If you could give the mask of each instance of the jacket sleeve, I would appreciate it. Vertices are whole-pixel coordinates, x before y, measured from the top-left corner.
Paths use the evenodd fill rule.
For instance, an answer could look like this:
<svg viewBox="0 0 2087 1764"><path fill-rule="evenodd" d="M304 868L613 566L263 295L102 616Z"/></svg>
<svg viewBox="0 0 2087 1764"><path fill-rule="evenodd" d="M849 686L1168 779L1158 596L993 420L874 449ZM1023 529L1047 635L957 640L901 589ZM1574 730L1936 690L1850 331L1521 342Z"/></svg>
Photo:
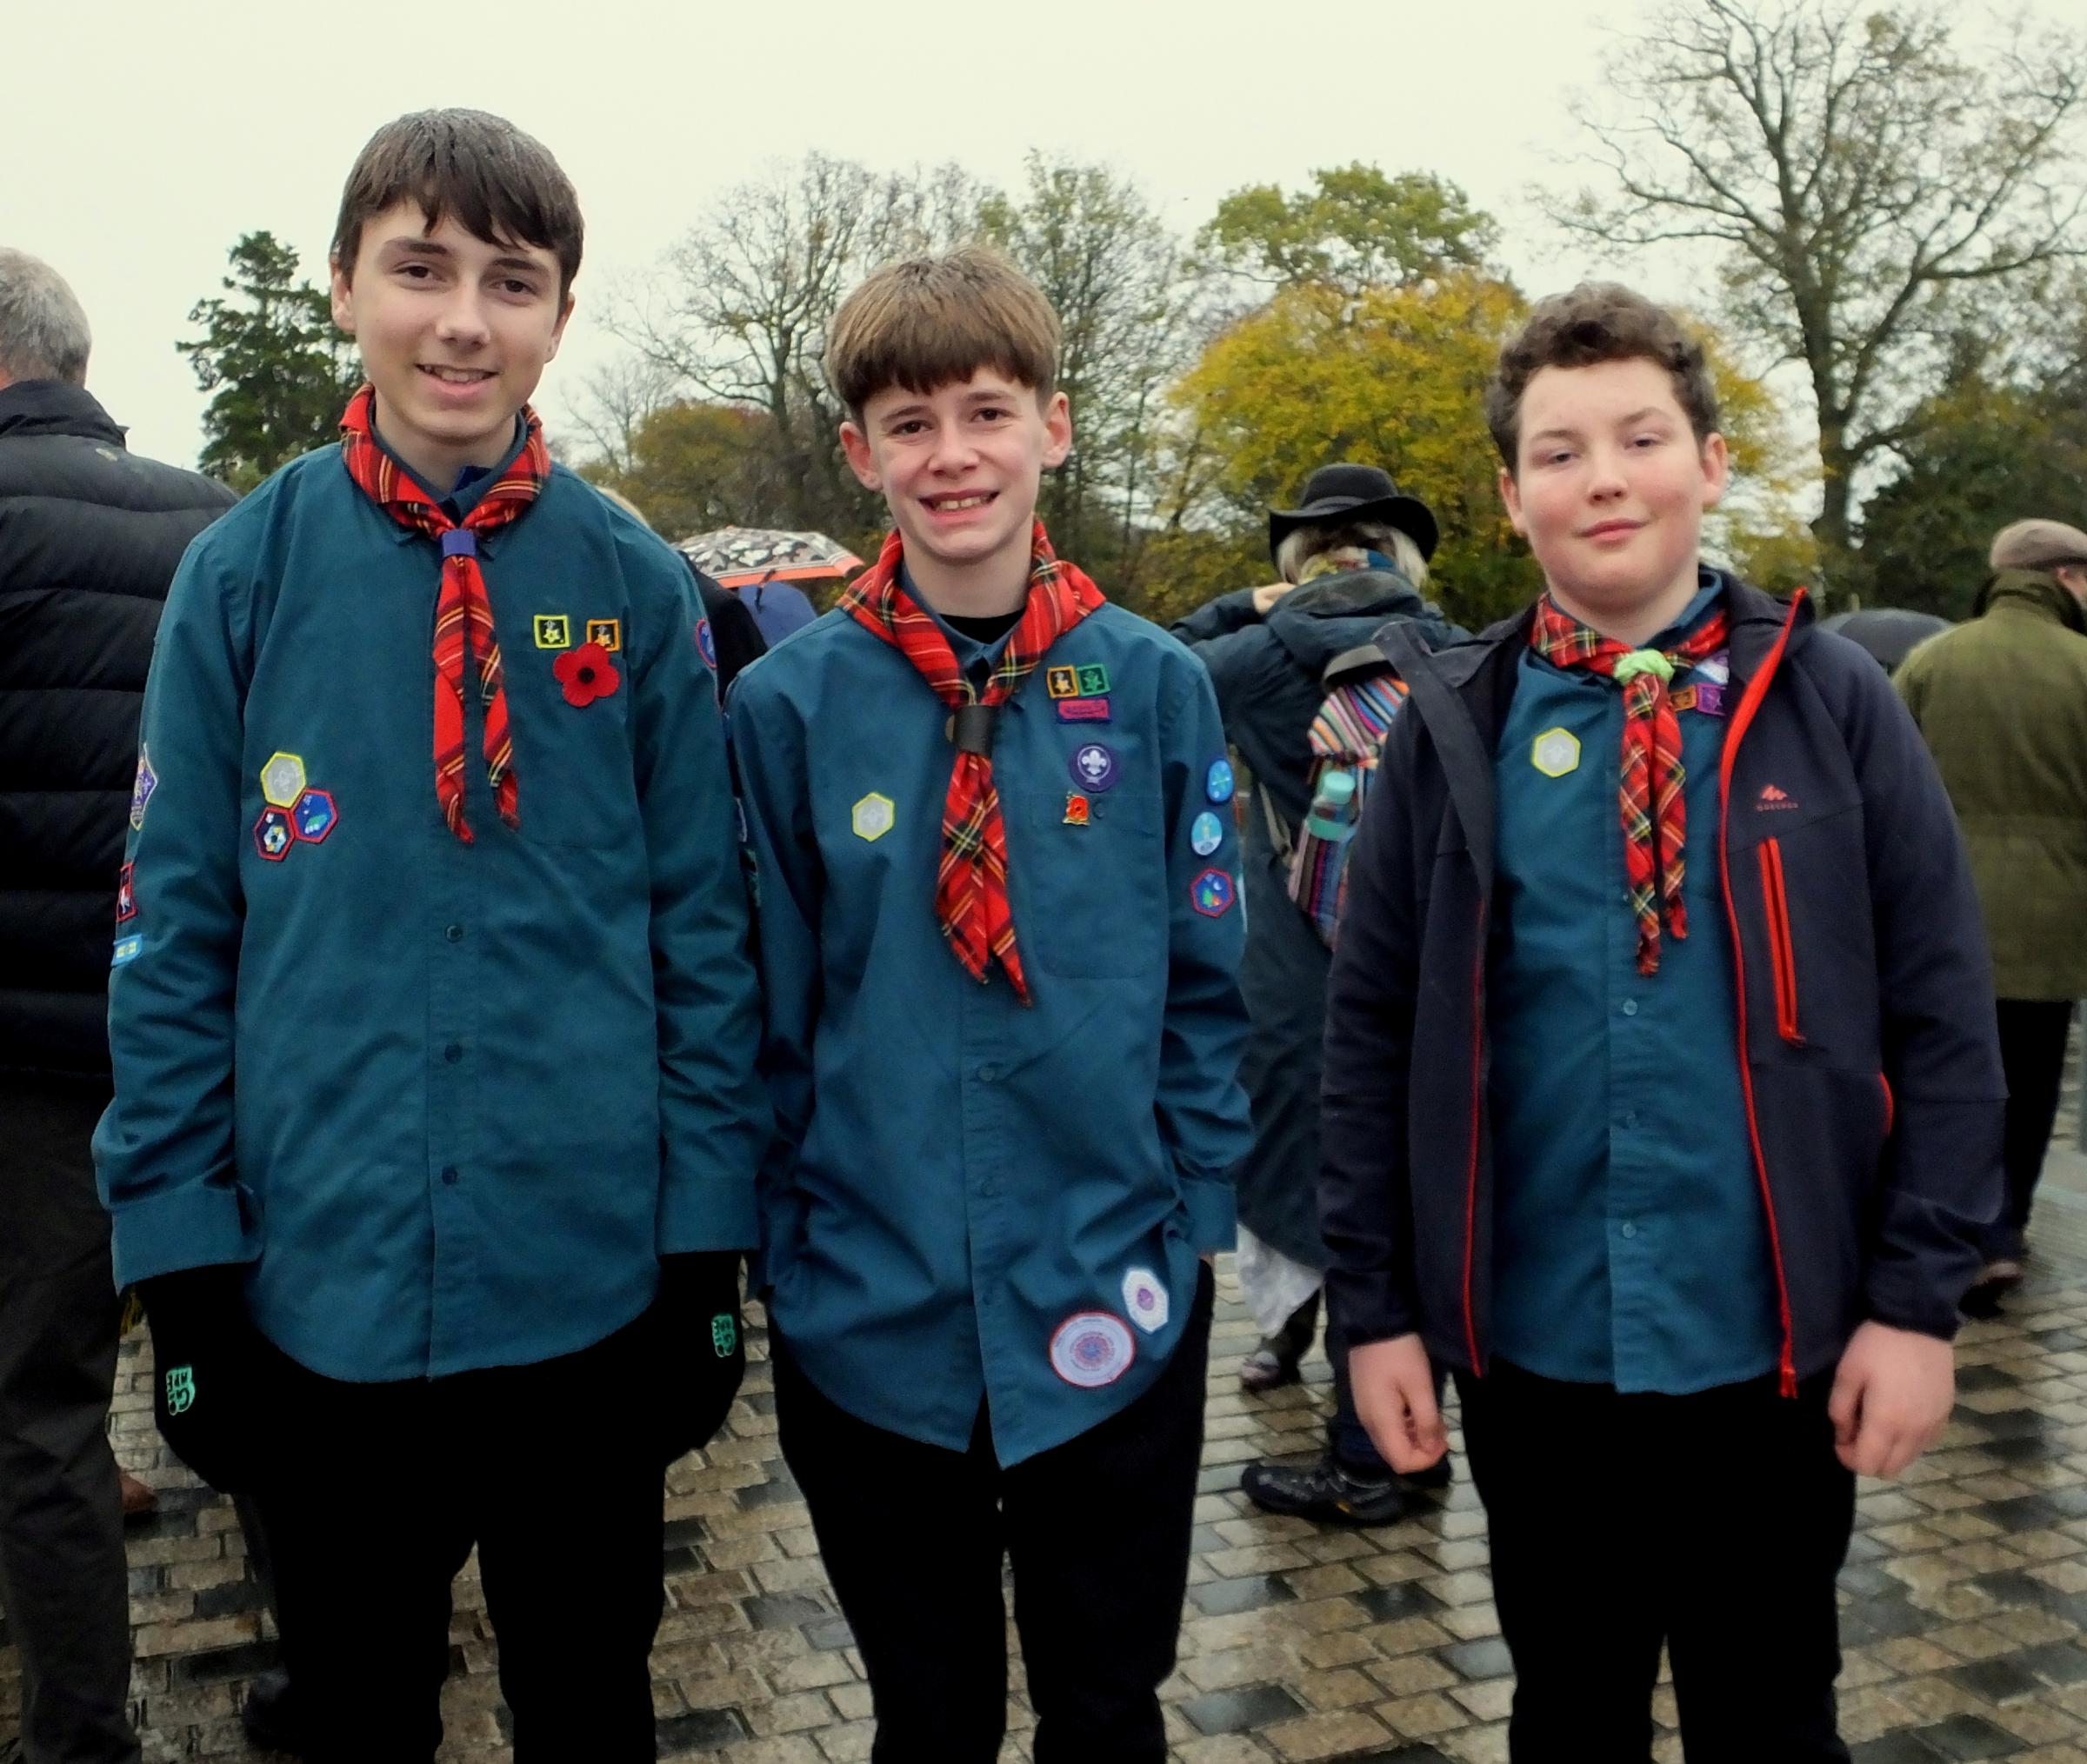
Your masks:
<svg viewBox="0 0 2087 1764"><path fill-rule="evenodd" d="M1865 1314L1878 1321L1948 1339L1957 1331L1958 1302L1980 1268L1980 1238L2001 1204L2004 1096L1990 959L1966 852L1949 799L1910 714L1877 669L1850 669L1849 748L1860 782L1877 956L1884 1075L1894 1097L1894 1124L1884 1150L1877 1228L1863 1281Z"/></svg>
<svg viewBox="0 0 2087 1764"><path fill-rule="evenodd" d="M1410 801L1424 724L1410 709L1393 722L1347 865L1347 893L1329 978L1323 1068L1319 1211L1329 1263L1326 1284L1330 1312L1350 1347L1390 1338L1418 1328L1420 1318L1414 1270L1408 1112L1410 1071L1417 995L1419 917Z"/></svg>
<svg viewBox="0 0 2087 1764"><path fill-rule="evenodd" d="M1237 977L1247 933L1231 804L1209 801L1209 769L1225 754L1224 730L1210 682L1199 670L1177 659L1162 716L1163 807L1166 825L1170 922L1168 989L1163 1026L1156 1108L1161 1139L1171 1150L1193 1247L1202 1253L1230 1248L1235 1239L1234 1167L1250 1148L1252 1133L1247 1098L1237 1078L1250 1023ZM1206 810L1217 815L1223 840L1215 851L1201 855L1192 848L1194 822ZM1214 914L1197 908L1199 879L1212 871L1222 876L1225 907Z"/></svg>
<svg viewBox="0 0 2087 1764"><path fill-rule="evenodd" d="M650 653L634 669L637 781L650 868L651 954L657 1024L662 1169L657 1244L659 1255L752 1248L757 1241L755 1179L772 1116L755 1068L759 1033L758 993L749 945L748 915L722 721L711 678L697 647L695 628L701 613L694 583L678 564L662 557L650 573L666 589Z"/></svg>
<svg viewBox="0 0 2087 1764"><path fill-rule="evenodd" d="M1273 645L1259 613L1253 608L1253 589L1245 589L1216 598L1172 626L1172 634L1189 647L1207 670L1214 686L1221 714L1228 719L1237 718L1244 706L1254 699L1257 678L1267 667Z"/></svg>
<svg viewBox="0 0 2087 1764"><path fill-rule="evenodd" d="M775 1129L762 1173L764 1189L786 1184L809 1127L813 1101L814 1037L823 995L819 935L825 879L810 815L803 736L786 696L764 687L757 663L735 689L729 705L734 757L740 780L757 892L757 945L764 1016L761 1064L776 1113Z"/></svg>
<svg viewBox="0 0 2087 1764"><path fill-rule="evenodd" d="M253 835L241 815L249 594L224 546L201 540L190 548L171 583L150 669L141 721L141 777L126 853L134 915L117 924L110 990L110 1036L115 1098L93 1137L101 1197L111 1214L116 1277L119 1287L193 1268L251 1261L261 1251L256 1217L236 1171L234 1096L235 1012L244 904L240 868L243 842Z"/></svg>

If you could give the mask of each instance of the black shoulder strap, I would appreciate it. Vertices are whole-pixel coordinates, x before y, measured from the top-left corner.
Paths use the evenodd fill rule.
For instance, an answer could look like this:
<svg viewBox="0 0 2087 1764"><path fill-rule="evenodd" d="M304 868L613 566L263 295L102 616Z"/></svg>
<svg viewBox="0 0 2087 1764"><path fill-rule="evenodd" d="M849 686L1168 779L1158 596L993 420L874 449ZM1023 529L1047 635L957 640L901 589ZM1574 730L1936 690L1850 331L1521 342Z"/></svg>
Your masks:
<svg viewBox="0 0 2087 1764"><path fill-rule="evenodd" d="M1440 756L1451 802L1455 803L1481 876L1490 879L1493 866L1494 791L1492 762L1469 710L1437 670L1430 655L1404 624L1394 624L1379 630L1376 641L1409 689L1410 709L1418 710Z"/></svg>

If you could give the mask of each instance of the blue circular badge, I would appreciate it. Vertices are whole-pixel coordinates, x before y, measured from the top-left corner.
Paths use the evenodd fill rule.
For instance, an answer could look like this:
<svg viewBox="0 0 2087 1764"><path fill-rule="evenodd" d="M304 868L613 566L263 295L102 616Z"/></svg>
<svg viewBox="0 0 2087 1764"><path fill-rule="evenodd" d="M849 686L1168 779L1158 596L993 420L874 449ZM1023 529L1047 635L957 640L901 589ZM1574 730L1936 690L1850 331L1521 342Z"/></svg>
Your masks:
<svg viewBox="0 0 2087 1764"><path fill-rule="evenodd" d="M1192 849L1198 856L1208 856L1218 849L1223 839L1223 826L1218 815L1206 809L1197 815L1191 826L1190 841Z"/></svg>
<svg viewBox="0 0 2087 1764"><path fill-rule="evenodd" d="M1222 757L1212 762L1206 775L1206 795L1213 804L1221 804L1230 800L1234 794L1235 780L1233 769L1228 760Z"/></svg>
<svg viewBox="0 0 2087 1764"><path fill-rule="evenodd" d="M699 620L696 627L696 640L699 653L706 666L715 673L717 668L717 658L715 641L710 621L706 618Z"/></svg>
<svg viewBox="0 0 2087 1764"><path fill-rule="evenodd" d="M1116 758L1109 748L1100 742L1089 742L1079 747L1070 757L1070 769L1074 780L1087 790L1096 792L1106 791L1116 782L1117 769Z"/></svg>

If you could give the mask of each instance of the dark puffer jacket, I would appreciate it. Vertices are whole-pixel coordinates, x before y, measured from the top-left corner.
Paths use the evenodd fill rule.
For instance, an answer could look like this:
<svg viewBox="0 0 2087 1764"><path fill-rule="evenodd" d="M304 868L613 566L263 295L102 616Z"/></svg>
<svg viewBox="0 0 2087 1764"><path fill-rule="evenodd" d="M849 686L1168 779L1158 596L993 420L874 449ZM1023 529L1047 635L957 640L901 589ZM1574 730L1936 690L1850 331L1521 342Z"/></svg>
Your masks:
<svg viewBox="0 0 2087 1764"><path fill-rule="evenodd" d="M0 389L0 1072L101 1075L109 1072L105 1001L119 869L136 769L141 700L164 594L188 542L235 500L230 490L203 476L129 455L120 429L87 392L65 383L31 380Z"/></svg>

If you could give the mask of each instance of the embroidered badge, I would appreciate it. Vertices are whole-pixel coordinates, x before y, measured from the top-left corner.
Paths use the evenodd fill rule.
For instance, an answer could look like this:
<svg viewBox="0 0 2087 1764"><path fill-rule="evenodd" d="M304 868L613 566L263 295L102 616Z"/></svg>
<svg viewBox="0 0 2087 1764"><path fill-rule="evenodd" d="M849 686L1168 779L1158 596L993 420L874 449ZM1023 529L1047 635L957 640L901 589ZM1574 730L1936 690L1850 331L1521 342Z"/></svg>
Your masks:
<svg viewBox="0 0 2087 1764"><path fill-rule="evenodd" d="M588 620L585 626L586 641L612 653L621 650L620 620L613 618Z"/></svg>
<svg viewBox="0 0 2087 1764"><path fill-rule="evenodd" d="M1080 691L1077 669L1069 666L1053 666L1046 669L1046 686L1050 696L1054 699L1064 699L1077 696Z"/></svg>
<svg viewBox="0 0 2087 1764"><path fill-rule="evenodd" d="M142 829L149 801L157 787L157 776L150 762L147 749L141 745L130 810L130 824L134 829Z"/></svg>
<svg viewBox="0 0 2087 1764"><path fill-rule="evenodd" d="M257 850L263 859L272 862L283 862L297 839L288 809L272 804L263 809L255 825L254 836Z"/></svg>
<svg viewBox="0 0 2087 1764"><path fill-rule="evenodd" d="M705 618L699 620L695 629L695 636L699 655L706 666L714 673L717 670L717 654L714 635L710 621Z"/></svg>
<svg viewBox="0 0 2087 1764"><path fill-rule="evenodd" d="M1069 697L1055 699L1054 707L1057 718L1062 722L1107 722L1110 721L1110 701L1106 696L1097 697Z"/></svg>
<svg viewBox="0 0 2087 1764"><path fill-rule="evenodd" d="M1078 695L1083 696L1106 696L1111 691L1107 667L1098 664L1081 664L1077 669Z"/></svg>
<svg viewBox="0 0 2087 1764"><path fill-rule="evenodd" d="M1236 787L1233 769L1228 759L1220 757L1210 763L1206 774L1206 795L1212 804L1223 804L1232 797Z"/></svg>
<svg viewBox="0 0 2087 1764"><path fill-rule="evenodd" d="M533 624L535 645L541 649L564 649L571 647L570 623L568 616L558 614L541 614L534 616Z"/></svg>
<svg viewBox="0 0 2087 1764"><path fill-rule="evenodd" d="M134 867L132 863L127 862L120 868L117 901L116 921L119 925L136 916L137 909L133 877Z"/></svg>
<svg viewBox="0 0 2087 1764"><path fill-rule="evenodd" d="M1223 841L1223 824L1217 814L1205 809L1197 815L1191 825L1190 842L1192 850L1199 856L1208 856L1217 850Z"/></svg>
<svg viewBox="0 0 2087 1764"><path fill-rule="evenodd" d="M185 1366L169 1368L165 1375L165 1396L168 1413L171 1415L178 1415L186 1412L193 1404L197 1394L192 1367Z"/></svg>
<svg viewBox="0 0 2087 1764"><path fill-rule="evenodd" d="M867 842L874 842L887 834L895 823L895 805L892 800L880 793L871 792L859 800L851 809L851 827L857 836Z"/></svg>
<svg viewBox="0 0 2087 1764"><path fill-rule="evenodd" d="M283 809L290 807L308 786L304 762L297 755L279 751L271 756L258 775L264 802Z"/></svg>
<svg viewBox="0 0 2087 1764"><path fill-rule="evenodd" d="M115 940L111 964L112 969L124 965L136 958L142 949L143 936L136 934Z"/></svg>
<svg viewBox="0 0 2087 1764"><path fill-rule="evenodd" d="M1089 742L1079 747L1071 756L1070 768L1076 782L1092 792L1107 791L1117 781L1117 765L1112 750L1099 742Z"/></svg>
<svg viewBox="0 0 2087 1764"><path fill-rule="evenodd" d="M1128 1326L1116 1315L1101 1310L1075 1313L1057 1327L1050 1342L1050 1360L1053 1370L1065 1382L1081 1388L1096 1388L1112 1383L1127 1370L1135 1359L1136 1346Z"/></svg>
<svg viewBox="0 0 2087 1764"><path fill-rule="evenodd" d="M720 1313L713 1316L710 1325L711 1341L716 1357L729 1358L736 1348L737 1339L737 1320L731 1313Z"/></svg>
<svg viewBox="0 0 2087 1764"><path fill-rule="evenodd" d="M553 663L553 673L561 684L567 703L583 709L600 698L614 695L620 683L620 675L607 653L599 644L591 642L560 655Z"/></svg>
<svg viewBox="0 0 2087 1764"><path fill-rule="evenodd" d="M1199 874L1191 883L1191 902L1197 913L1214 918L1222 916L1231 909L1236 898L1236 889L1232 877L1227 871L1210 868Z"/></svg>
<svg viewBox="0 0 2087 1764"><path fill-rule="evenodd" d="M331 792L311 788L298 797L290 812L292 825L299 840L313 843L323 842L337 823L337 810Z"/></svg>
<svg viewBox="0 0 2087 1764"><path fill-rule="evenodd" d="M1069 792L1066 796L1064 824L1070 826L1085 827L1090 824L1090 804L1087 796L1075 792Z"/></svg>
<svg viewBox="0 0 2087 1764"><path fill-rule="evenodd" d="M1130 1268L1123 1278L1123 1299L1130 1321L1146 1334L1154 1334L1165 1327L1170 1312L1168 1291L1150 1269L1141 1267Z"/></svg>
<svg viewBox="0 0 2087 1764"><path fill-rule="evenodd" d="M1566 729L1555 727L1538 735L1531 744L1531 763L1541 774L1554 778L1565 775L1575 770L1580 762L1581 744L1577 737Z"/></svg>

